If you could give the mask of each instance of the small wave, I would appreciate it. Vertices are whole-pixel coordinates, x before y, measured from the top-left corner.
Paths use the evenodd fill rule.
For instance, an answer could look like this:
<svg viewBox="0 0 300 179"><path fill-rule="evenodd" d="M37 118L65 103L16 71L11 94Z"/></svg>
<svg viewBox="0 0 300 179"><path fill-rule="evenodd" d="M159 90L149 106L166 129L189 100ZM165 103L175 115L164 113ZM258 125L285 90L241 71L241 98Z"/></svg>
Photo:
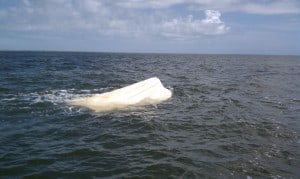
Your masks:
<svg viewBox="0 0 300 179"><path fill-rule="evenodd" d="M101 93L107 90L107 88L102 88L98 89L85 89L81 90L73 89L50 90L35 92L27 93L7 94L6 94L2 100L2 103L5 103L6 105L22 103L23 104L32 105L46 103L50 103L54 105L57 105L66 103L66 101L76 98L81 97L86 97L90 96L94 94Z"/></svg>
<svg viewBox="0 0 300 179"><path fill-rule="evenodd" d="M12 101L18 99L14 97L10 98L6 98L2 99L4 101Z"/></svg>
<svg viewBox="0 0 300 179"><path fill-rule="evenodd" d="M66 100L71 99L78 96L84 96L84 94L78 94L72 89L68 90L55 90L40 92L36 92L20 95L22 96L24 100L28 100L30 103L31 104L44 103L49 102L55 105L62 103L64 103ZM87 93L86 95L88 95Z"/></svg>

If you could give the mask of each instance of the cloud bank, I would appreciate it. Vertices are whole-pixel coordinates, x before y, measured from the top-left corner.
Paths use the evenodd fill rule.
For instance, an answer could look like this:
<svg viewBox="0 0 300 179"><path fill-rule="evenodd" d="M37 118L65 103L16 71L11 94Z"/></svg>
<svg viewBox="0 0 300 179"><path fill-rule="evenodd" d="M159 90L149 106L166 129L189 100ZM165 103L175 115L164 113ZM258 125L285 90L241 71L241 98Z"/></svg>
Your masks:
<svg viewBox="0 0 300 179"><path fill-rule="evenodd" d="M241 12L253 14L271 15L278 14L300 14L300 2L296 0L260 0L262 1L256 0L224 0L220 1L208 0L163 0L165 1L157 0L117 0L117 5L128 8L168 8L172 6L179 5L183 4L189 6L189 9L196 10L201 10L210 9L221 10L227 12Z"/></svg>
<svg viewBox="0 0 300 179"><path fill-rule="evenodd" d="M230 31L230 27L221 18L221 12L239 12L264 15L300 13L299 2L296 0L267 0L261 1L243 0L224 0L220 1L206 0L118 0L111 1L109 0L53 0L49 1L43 0L38 1L30 0L24 0L17 3L6 3L6 8L0 7L0 30L13 31L36 32L45 32L66 33L70 32L77 33L94 33L109 36L116 35L128 37L160 37L176 39L198 38L204 36L215 36L225 34Z"/></svg>
<svg viewBox="0 0 300 179"><path fill-rule="evenodd" d="M4 9L0 9L0 18L1 22L0 30L22 31L31 32L37 31L46 32L55 31L56 33L67 32L96 33L104 35L117 35L130 37L143 36L153 36L169 38L170 37L178 39L195 38L205 35L220 35L228 32L229 28L221 19L221 12L212 10L200 11L196 13L199 16L206 16L202 18L196 18L192 15L188 15L182 16L171 11L165 12L160 10L176 3L182 2L180 0L176 1L124 1L120 0L114 1L107 1L87 0L83 1L71 0L34 1L28 0L24 0L16 5L11 5ZM144 9L133 10L130 8L142 8ZM147 8L146 12L144 8Z"/></svg>

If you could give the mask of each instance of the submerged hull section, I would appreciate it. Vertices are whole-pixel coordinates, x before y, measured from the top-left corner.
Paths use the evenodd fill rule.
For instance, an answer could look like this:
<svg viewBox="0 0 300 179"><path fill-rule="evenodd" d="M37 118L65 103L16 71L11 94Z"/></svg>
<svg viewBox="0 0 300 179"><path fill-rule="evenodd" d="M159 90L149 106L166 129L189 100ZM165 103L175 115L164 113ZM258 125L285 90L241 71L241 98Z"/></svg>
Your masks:
<svg viewBox="0 0 300 179"><path fill-rule="evenodd" d="M165 88L157 77L153 77L143 81L138 82L128 86L108 92L100 94L96 94L90 97L85 97L76 99L69 101L69 104L73 105L86 107L93 110L97 112L101 112L114 110L118 110L130 107L137 106L141 106L159 103L166 100L172 96L171 91Z"/></svg>

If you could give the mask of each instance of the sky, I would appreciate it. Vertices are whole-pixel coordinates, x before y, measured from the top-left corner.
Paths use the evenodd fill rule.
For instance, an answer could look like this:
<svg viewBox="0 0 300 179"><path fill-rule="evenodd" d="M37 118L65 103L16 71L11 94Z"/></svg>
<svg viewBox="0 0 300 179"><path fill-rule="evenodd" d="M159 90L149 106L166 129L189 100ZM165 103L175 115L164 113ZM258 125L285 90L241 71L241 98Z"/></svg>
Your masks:
<svg viewBox="0 0 300 179"><path fill-rule="evenodd" d="M27 50L72 51L119 52L176 53L225 54L249 54L300 55L300 0L168 0L0 0L0 50Z"/></svg>

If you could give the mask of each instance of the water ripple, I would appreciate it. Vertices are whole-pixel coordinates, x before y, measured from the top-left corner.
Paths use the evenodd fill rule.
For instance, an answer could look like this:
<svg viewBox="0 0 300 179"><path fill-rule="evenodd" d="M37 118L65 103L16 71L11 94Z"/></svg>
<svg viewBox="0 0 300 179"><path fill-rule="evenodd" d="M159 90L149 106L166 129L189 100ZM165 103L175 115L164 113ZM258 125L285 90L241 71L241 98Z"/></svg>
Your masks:
<svg viewBox="0 0 300 179"><path fill-rule="evenodd" d="M31 52L0 52L1 67L0 68L0 176L11 178L138 178L285 178L298 178L299 174L299 127L300 105L299 57L285 56L196 55L83 53ZM158 105L132 109L128 111L117 111L106 113L96 113L84 108L68 106L66 100L109 91L152 76L158 76L164 85L172 89L173 96L170 100Z"/></svg>

